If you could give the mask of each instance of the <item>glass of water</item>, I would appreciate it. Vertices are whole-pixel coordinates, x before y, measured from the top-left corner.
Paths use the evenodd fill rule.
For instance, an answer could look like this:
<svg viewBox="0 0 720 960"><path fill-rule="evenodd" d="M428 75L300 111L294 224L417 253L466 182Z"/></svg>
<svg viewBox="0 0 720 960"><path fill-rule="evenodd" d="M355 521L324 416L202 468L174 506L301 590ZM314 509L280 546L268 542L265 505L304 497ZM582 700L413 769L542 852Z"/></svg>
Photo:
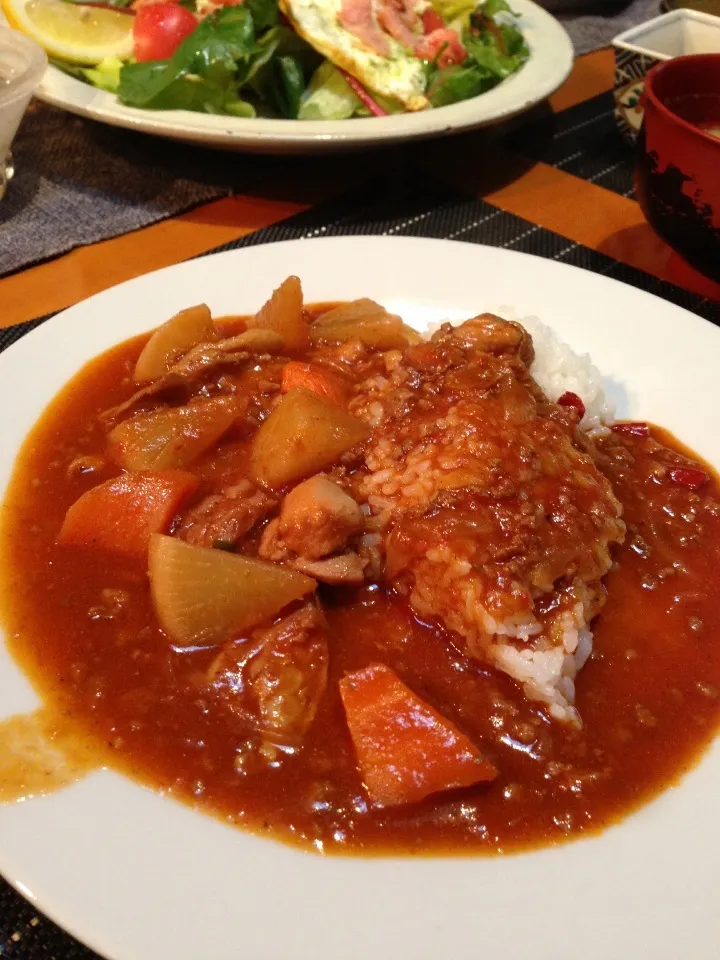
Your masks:
<svg viewBox="0 0 720 960"><path fill-rule="evenodd" d="M40 46L20 32L5 27L0 24L0 200L4 196L8 182L14 171L10 147L33 92L41 82L47 63L47 56Z"/></svg>

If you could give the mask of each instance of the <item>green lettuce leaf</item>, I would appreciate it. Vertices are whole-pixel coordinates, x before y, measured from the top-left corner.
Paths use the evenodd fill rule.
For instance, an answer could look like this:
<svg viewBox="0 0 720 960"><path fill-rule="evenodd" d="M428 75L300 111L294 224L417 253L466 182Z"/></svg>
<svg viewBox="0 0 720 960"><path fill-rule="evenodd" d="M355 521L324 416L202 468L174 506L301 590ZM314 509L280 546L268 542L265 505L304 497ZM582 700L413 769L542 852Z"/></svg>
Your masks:
<svg viewBox="0 0 720 960"><path fill-rule="evenodd" d="M324 61L315 72L302 96L298 114L299 119L308 120L341 120L351 118L362 104L337 68L328 61Z"/></svg>
<svg viewBox="0 0 720 960"><path fill-rule="evenodd" d="M243 5L250 11L256 31L259 32L265 29L275 27L279 22L279 10L277 0L245 0Z"/></svg>
<svg viewBox="0 0 720 960"><path fill-rule="evenodd" d="M215 113L224 113L226 104L238 102L238 71L240 66L246 66L256 52L254 24L250 11L244 7L235 6L223 8L202 21L191 35L186 38L169 60L124 65L120 73L118 96L127 105L149 109L184 109Z"/></svg>
<svg viewBox="0 0 720 960"><path fill-rule="evenodd" d="M278 0L246 0L241 6L224 7L204 19L168 60L139 63L104 62L90 69L57 62L59 68L102 89L115 92L123 103L137 108L162 110L181 109L246 117L251 116L298 117L307 79L322 61L321 56L290 28L279 23Z"/></svg>
<svg viewBox="0 0 720 960"><path fill-rule="evenodd" d="M118 89L120 81L120 74L124 65L123 61L116 57L107 57L93 68L82 69L83 77L94 86L111 93L116 93Z"/></svg>
<svg viewBox="0 0 720 960"><path fill-rule="evenodd" d="M506 52L502 51L495 35L489 31L485 31L478 36L468 34L464 39L464 44L473 63L497 82L517 71L527 58L529 52L521 35L520 39L520 45L515 44L512 48L506 42L505 46Z"/></svg>
<svg viewBox="0 0 720 960"><path fill-rule="evenodd" d="M85 71L87 68L80 65L71 63L51 56L48 59L49 64L66 74L82 81L87 79L85 76Z"/></svg>
<svg viewBox="0 0 720 960"><path fill-rule="evenodd" d="M429 92L429 98L433 107L442 107L477 96L489 89L494 85L492 81L482 69L472 65L451 66L437 72L433 80L432 86Z"/></svg>
<svg viewBox="0 0 720 960"><path fill-rule="evenodd" d="M313 73L321 61L320 55L291 29L285 26L278 26L266 32L258 42L254 59L250 62L243 82L263 104L263 115L278 116L297 116L305 89L305 78Z"/></svg>
<svg viewBox="0 0 720 960"><path fill-rule="evenodd" d="M290 119L297 118L303 93L305 88L305 81L301 63L297 58L287 55L275 57L273 63L277 77L277 82L274 89L275 104L283 116Z"/></svg>
<svg viewBox="0 0 720 960"><path fill-rule="evenodd" d="M467 60L460 66L454 66L439 70L430 67L428 74L429 83L428 96L433 106L437 107L452 104L484 93L518 70L528 58L529 50L520 29L505 18L497 25L494 20L489 28L487 21L496 14L511 12L506 0L487 0L471 17L473 30L464 30L462 38L468 54Z"/></svg>
<svg viewBox="0 0 720 960"><path fill-rule="evenodd" d="M207 17L181 45L170 60L171 69L179 75L197 74L211 81L215 73L222 77L227 73L236 71L238 61L249 58L255 50L255 31L253 19L249 10L244 5L224 8Z"/></svg>
<svg viewBox="0 0 720 960"><path fill-rule="evenodd" d="M499 13L507 13L512 16L516 16L507 2L507 0L487 0L479 6L479 10L483 16L493 19Z"/></svg>

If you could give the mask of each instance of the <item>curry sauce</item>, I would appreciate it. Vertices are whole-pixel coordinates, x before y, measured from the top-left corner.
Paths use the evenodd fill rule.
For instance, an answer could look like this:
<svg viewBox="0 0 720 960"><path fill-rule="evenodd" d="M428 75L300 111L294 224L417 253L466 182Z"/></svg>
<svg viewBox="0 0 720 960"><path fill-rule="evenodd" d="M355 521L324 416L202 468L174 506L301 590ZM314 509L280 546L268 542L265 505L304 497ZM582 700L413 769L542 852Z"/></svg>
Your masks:
<svg viewBox="0 0 720 960"><path fill-rule="evenodd" d="M628 533L605 580L608 599L594 623L594 652L575 683L581 727L556 722L510 678L470 658L456 635L436 622L422 622L399 593L379 583L318 590L328 623L330 658L328 683L315 720L300 750L281 751L270 763L257 767L238 719L217 708L204 680L217 648L173 646L156 623L145 567L61 546L55 540L68 507L86 490L118 472L106 456L106 435L97 414L129 397L131 372L146 338L135 338L89 363L46 410L21 452L2 512L3 617L12 653L34 683L48 710L96 740L96 764L108 764L191 805L254 831L330 853L499 853L554 843L605 828L680 779L713 737L720 714L720 509L715 475L698 491L667 481L668 470L696 459L669 434L653 426L648 437L614 433L599 443L599 463L623 506ZM437 795L407 808L372 809L362 786L337 685L345 673L381 660L479 746L499 772L494 782ZM203 476L236 475L248 461L248 441L236 437L193 467ZM86 748L77 775L91 766ZM7 739L0 729L0 750L7 751Z"/></svg>

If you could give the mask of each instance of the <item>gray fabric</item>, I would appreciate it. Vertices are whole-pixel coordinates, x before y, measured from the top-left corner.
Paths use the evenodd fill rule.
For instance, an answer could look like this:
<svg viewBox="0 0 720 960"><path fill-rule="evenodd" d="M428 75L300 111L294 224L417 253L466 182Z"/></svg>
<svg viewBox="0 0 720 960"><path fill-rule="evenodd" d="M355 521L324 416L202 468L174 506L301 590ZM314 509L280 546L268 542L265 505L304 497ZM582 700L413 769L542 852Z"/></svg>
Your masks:
<svg viewBox="0 0 720 960"><path fill-rule="evenodd" d="M16 173L0 206L0 276L65 252L75 247L129 232L223 195L244 191L268 165L267 160L193 147L88 121L36 102L25 118L13 146Z"/></svg>
<svg viewBox="0 0 720 960"><path fill-rule="evenodd" d="M574 45L577 56L609 45L615 36L628 29L661 14L660 0L633 0L624 6L605 0L593 3L586 0L539 0L543 5L552 10L568 31Z"/></svg>

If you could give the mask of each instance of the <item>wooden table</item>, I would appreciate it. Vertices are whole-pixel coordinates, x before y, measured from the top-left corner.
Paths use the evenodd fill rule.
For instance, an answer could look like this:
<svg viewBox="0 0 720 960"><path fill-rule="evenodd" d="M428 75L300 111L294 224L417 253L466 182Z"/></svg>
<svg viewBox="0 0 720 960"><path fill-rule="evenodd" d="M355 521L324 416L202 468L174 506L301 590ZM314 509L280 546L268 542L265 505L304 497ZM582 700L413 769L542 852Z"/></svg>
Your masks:
<svg viewBox="0 0 720 960"><path fill-rule="evenodd" d="M371 162L360 157L301 162L291 184L262 180L252 194L221 199L133 233L76 250L51 261L0 279L1 326L8 326L62 309L119 282L197 255L279 221L346 190ZM462 139L462 149L452 149L458 140L444 140L413 146L413 161L454 184L466 188L497 207L615 259L712 299L720 299L720 288L687 269L647 225L636 201L542 163L527 160L493 140L472 135ZM611 50L601 50L578 59L568 80L550 100L551 109L557 113L612 88L613 59Z"/></svg>

